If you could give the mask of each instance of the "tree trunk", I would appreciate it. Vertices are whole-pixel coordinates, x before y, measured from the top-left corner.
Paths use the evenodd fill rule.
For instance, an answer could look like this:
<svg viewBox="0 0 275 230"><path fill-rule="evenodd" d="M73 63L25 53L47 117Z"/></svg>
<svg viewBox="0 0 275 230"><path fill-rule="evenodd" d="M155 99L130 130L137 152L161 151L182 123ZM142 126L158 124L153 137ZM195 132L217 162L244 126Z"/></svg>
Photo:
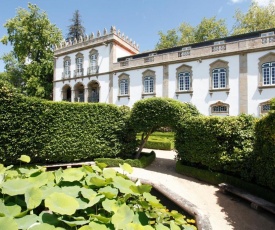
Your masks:
<svg viewBox="0 0 275 230"><path fill-rule="evenodd" d="M135 156L135 159L138 159L139 158L143 148L144 148L145 145L148 139L151 134L153 129L151 129L146 135L144 139L144 134L143 132L142 137L140 145L138 150Z"/></svg>

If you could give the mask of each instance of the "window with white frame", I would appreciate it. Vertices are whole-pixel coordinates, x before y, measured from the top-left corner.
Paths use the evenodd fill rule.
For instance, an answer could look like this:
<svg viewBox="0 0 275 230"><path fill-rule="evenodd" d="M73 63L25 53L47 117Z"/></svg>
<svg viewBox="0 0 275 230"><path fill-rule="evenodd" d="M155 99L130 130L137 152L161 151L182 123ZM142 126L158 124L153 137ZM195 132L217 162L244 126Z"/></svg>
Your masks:
<svg viewBox="0 0 275 230"><path fill-rule="evenodd" d="M275 62L268 62L263 64L262 65L262 82L264 86L273 85L275 85Z"/></svg>
<svg viewBox="0 0 275 230"><path fill-rule="evenodd" d="M94 74L98 72L98 51L94 49L93 49L90 51L89 60L88 74Z"/></svg>
<svg viewBox="0 0 275 230"><path fill-rule="evenodd" d="M64 67L63 78L70 78L71 73L70 72L70 58L69 57L65 57L64 60Z"/></svg>
<svg viewBox="0 0 275 230"><path fill-rule="evenodd" d="M144 76L144 93L153 93L154 91L154 77L150 76L146 76L145 78Z"/></svg>
<svg viewBox="0 0 275 230"><path fill-rule="evenodd" d="M227 73L227 72L226 68L215 68L217 69L213 69L212 74L212 88L215 89L219 89L226 88L227 76L226 77Z"/></svg>
<svg viewBox="0 0 275 230"><path fill-rule="evenodd" d="M122 97L127 96L129 97L130 93L130 89L129 87L130 83L130 79L128 74L122 73L122 74L118 76L118 86L119 88L118 97Z"/></svg>
<svg viewBox="0 0 275 230"><path fill-rule="evenodd" d="M120 80L120 87L119 85L120 89L120 94L121 96L126 95L128 95L129 84L128 83L128 79L124 79Z"/></svg>
<svg viewBox="0 0 275 230"><path fill-rule="evenodd" d="M178 74L178 90L181 91L186 91L190 90L190 72L182 72Z"/></svg>
<svg viewBox="0 0 275 230"><path fill-rule="evenodd" d="M210 114L213 115L229 115L229 105L220 101L218 101L218 102L211 105L210 106Z"/></svg>

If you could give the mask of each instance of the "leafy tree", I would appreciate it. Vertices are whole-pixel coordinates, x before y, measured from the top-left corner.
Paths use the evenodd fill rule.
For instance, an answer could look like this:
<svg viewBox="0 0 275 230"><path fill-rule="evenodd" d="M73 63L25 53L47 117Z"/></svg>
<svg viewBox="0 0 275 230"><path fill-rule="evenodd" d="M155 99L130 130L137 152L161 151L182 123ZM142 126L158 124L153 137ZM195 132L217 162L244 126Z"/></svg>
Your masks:
<svg viewBox="0 0 275 230"><path fill-rule="evenodd" d="M228 32L227 27L224 19L217 20L216 17L212 17L210 18L203 18L200 24L196 27L195 32L195 42L202 42L207 40L211 40L213 39L226 37L228 34Z"/></svg>
<svg viewBox="0 0 275 230"><path fill-rule="evenodd" d="M84 37L85 33L85 29L82 25L81 14L80 16L79 10L76 10L73 15L73 17L70 21L73 23L69 26L69 31L67 35L67 40L75 41L74 40L74 39L79 40L81 36Z"/></svg>
<svg viewBox="0 0 275 230"><path fill-rule="evenodd" d="M22 92L23 90L24 82L22 78L23 73L23 69L24 63L19 63L17 59L15 57L14 52L10 52L10 53L5 54L0 58L4 61L5 65L5 70L7 71L2 74L5 74L5 80L9 81L14 87L21 89Z"/></svg>
<svg viewBox="0 0 275 230"><path fill-rule="evenodd" d="M4 25L7 30L7 34L0 40L4 44L8 44L9 41L13 48L12 56L7 55L3 57L4 61L6 64L6 70L9 74L14 72L9 70L10 62L13 63L12 58L14 58L17 63L12 66L18 66L22 75L22 79L25 84L27 94L30 96L35 96L49 99L51 98L53 77L54 61L53 53L54 45L59 44L62 38L62 33L55 25L51 24L45 12L41 13L39 8L35 5L28 3L28 10L21 8L17 9L17 15L13 18L9 19ZM13 73L11 77L15 77Z"/></svg>
<svg viewBox="0 0 275 230"><path fill-rule="evenodd" d="M195 31L196 33L195 27L193 27L189 24L184 22L179 26L178 30L180 34L180 38L178 42L179 45L184 45L194 43L196 42L195 35Z"/></svg>
<svg viewBox="0 0 275 230"><path fill-rule="evenodd" d="M195 116L199 114L198 110L193 105L186 103L182 103L173 99L167 98L149 98L147 99L141 100L135 103L133 106L130 117L130 123L133 129L137 132L141 132L142 135L138 150L136 154L135 158L139 158L140 154L148 139L151 134L161 127L167 127L176 128L178 123L183 120L191 116Z"/></svg>
<svg viewBox="0 0 275 230"><path fill-rule="evenodd" d="M157 49L163 49L175 46L179 45L178 44L178 42L179 38L176 29L172 29L167 31L167 34L165 34L161 31L159 31L160 41L157 43L156 48Z"/></svg>
<svg viewBox="0 0 275 230"><path fill-rule="evenodd" d="M179 27L179 28L168 30L166 34L160 31L159 33L160 39L156 46L156 49L160 49L169 48L175 46L184 45L193 43L200 42L212 39L220 38L224 37L228 35L228 31L226 25L225 20L217 20L215 16L210 18L203 18L198 26L194 27L187 23L183 22Z"/></svg>
<svg viewBox="0 0 275 230"><path fill-rule="evenodd" d="M233 33L234 35L252 32L255 31L267 29L275 27L275 1L271 0L267 6L260 7L258 3L255 1L252 2L249 9L247 13L242 13L239 9L235 11L235 16L236 22L233 27Z"/></svg>

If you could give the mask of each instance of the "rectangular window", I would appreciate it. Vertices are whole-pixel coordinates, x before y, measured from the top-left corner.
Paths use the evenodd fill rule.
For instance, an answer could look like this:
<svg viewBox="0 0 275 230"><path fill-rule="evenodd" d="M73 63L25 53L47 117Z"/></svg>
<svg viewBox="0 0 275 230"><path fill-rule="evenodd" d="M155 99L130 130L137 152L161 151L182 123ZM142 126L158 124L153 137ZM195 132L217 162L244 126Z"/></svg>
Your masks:
<svg viewBox="0 0 275 230"><path fill-rule="evenodd" d="M191 90L190 89L190 73L188 72L182 72L184 73L179 73L178 80L179 91Z"/></svg>
<svg viewBox="0 0 275 230"><path fill-rule="evenodd" d="M224 68L217 68L219 69L214 69L212 72L212 83L213 89L226 88L227 84L227 82L226 69Z"/></svg>
<svg viewBox="0 0 275 230"><path fill-rule="evenodd" d="M153 93L154 91L154 81L153 77L145 77L144 80L144 93Z"/></svg>
<svg viewBox="0 0 275 230"><path fill-rule="evenodd" d="M76 76L82 76L83 74L83 59L81 58L77 58L76 61Z"/></svg>
<svg viewBox="0 0 275 230"><path fill-rule="evenodd" d="M96 54L92 54L91 56L90 54L90 62L89 73L92 74L96 73L97 71L97 56Z"/></svg>
<svg viewBox="0 0 275 230"><path fill-rule="evenodd" d="M120 81L120 95L128 95L128 80L126 79L124 79Z"/></svg>
<svg viewBox="0 0 275 230"><path fill-rule="evenodd" d="M275 85L275 62L270 62L272 63L265 63L262 65L262 69L263 85Z"/></svg>

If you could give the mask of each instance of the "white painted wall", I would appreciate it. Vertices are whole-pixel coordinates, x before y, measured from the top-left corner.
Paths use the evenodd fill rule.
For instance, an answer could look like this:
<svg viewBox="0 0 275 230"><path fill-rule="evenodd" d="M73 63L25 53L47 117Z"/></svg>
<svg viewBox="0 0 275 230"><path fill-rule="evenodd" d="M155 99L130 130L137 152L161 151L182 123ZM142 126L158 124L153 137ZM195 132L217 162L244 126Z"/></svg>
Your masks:
<svg viewBox="0 0 275 230"><path fill-rule="evenodd" d="M264 51L262 52L250 53L247 55L248 71L248 113L253 115L255 116L259 116L260 114L259 104L263 102L267 101L272 98L275 97L275 92L274 88L264 88L260 95L260 93L258 89L259 70L258 66L259 62L259 58L269 53L271 51Z"/></svg>
<svg viewBox="0 0 275 230"><path fill-rule="evenodd" d="M118 62L117 61L116 59L118 58L128 56L133 54L131 53L127 50L126 50L122 47L118 45L115 45L116 53L116 57L114 61L114 62Z"/></svg>

